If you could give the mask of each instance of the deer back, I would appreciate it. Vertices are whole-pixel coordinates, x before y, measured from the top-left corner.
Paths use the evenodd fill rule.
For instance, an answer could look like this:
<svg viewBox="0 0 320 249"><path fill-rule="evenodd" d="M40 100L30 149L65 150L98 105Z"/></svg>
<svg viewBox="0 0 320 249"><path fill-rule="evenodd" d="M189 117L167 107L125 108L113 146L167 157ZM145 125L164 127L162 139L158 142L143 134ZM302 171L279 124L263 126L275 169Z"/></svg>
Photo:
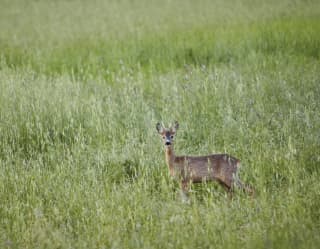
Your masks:
<svg viewBox="0 0 320 249"><path fill-rule="evenodd" d="M240 162L239 160L227 154L214 154L214 155L194 157L190 156L184 156L176 157L175 162L175 168L179 173L183 180L195 182L199 182L211 180L217 180L223 183L229 187L232 185L234 176L239 168Z"/></svg>

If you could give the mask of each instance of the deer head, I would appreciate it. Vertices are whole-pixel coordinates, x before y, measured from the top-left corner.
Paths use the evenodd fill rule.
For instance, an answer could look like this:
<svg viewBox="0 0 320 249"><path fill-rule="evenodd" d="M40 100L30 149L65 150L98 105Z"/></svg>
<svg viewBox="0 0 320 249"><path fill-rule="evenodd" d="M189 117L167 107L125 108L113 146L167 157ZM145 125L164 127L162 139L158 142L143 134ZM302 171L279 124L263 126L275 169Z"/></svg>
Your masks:
<svg viewBox="0 0 320 249"><path fill-rule="evenodd" d="M174 137L176 133L178 128L179 128L179 124L176 120L173 125L170 126L170 128L165 128L162 123L158 122L156 126L156 128L160 136L161 136L165 146L171 146L173 143Z"/></svg>

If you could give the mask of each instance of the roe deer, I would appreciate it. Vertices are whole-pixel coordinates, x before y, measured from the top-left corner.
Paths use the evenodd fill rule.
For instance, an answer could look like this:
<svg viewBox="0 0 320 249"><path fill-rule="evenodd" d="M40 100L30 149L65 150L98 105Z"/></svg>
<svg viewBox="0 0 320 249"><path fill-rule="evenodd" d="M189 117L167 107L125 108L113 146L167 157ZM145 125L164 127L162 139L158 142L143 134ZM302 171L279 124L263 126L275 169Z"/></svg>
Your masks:
<svg viewBox="0 0 320 249"><path fill-rule="evenodd" d="M228 192L232 192L234 185L251 195L254 195L254 189L242 183L238 177L237 172L240 166L240 160L227 154L215 154L204 156L176 156L173 147L173 140L179 126L178 122L175 122L174 125L169 128L165 128L161 123L157 123L156 128L163 140L165 147L165 156L167 165L171 176L176 178L181 181L182 194L185 198L191 183L198 183L212 181L218 181Z"/></svg>

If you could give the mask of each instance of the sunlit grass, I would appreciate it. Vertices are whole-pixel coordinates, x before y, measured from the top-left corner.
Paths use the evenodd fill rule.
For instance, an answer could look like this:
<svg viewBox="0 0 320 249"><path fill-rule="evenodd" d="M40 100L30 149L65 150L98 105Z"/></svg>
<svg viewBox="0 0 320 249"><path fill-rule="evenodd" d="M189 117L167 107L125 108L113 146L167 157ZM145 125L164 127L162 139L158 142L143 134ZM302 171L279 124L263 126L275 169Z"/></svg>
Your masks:
<svg viewBox="0 0 320 249"><path fill-rule="evenodd" d="M18 1L3 1L0 18L0 165L0 248L11 248L317 248L320 242L319 229L319 190L320 93L319 54L320 48L319 3L313 2L270 1L263 4L258 1L239 1L227 3L223 1L203 1L202 5L189 1L167 1L159 3L146 1L98 1L94 3L35 1L28 4ZM156 132L155 125L160 120L166 123L179 120L180 124L175 147L177 154L201 155L218 152L228 152L242 160L241 179L255 186L258 194L254 200L238 192L231 201L216 183L193 186L190 205L182 203L178 194L179 185L168 176L162 145Z"/></svg>

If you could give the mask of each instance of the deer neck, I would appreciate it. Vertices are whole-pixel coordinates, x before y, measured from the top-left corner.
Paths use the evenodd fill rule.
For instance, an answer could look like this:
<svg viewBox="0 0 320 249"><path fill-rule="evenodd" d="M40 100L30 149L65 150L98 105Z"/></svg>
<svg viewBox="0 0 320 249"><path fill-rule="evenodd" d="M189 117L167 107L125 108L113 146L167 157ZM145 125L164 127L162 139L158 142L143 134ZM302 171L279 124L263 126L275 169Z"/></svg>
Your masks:
<svg viewBox="0 0 320 249"><path fill-rule="evenodd" d="M175 175L174 170L174 164L175 156L174 152L173 145L166 147L165 150L166 163L167 163L169 170L171 176L174 176Z"/></svg>

